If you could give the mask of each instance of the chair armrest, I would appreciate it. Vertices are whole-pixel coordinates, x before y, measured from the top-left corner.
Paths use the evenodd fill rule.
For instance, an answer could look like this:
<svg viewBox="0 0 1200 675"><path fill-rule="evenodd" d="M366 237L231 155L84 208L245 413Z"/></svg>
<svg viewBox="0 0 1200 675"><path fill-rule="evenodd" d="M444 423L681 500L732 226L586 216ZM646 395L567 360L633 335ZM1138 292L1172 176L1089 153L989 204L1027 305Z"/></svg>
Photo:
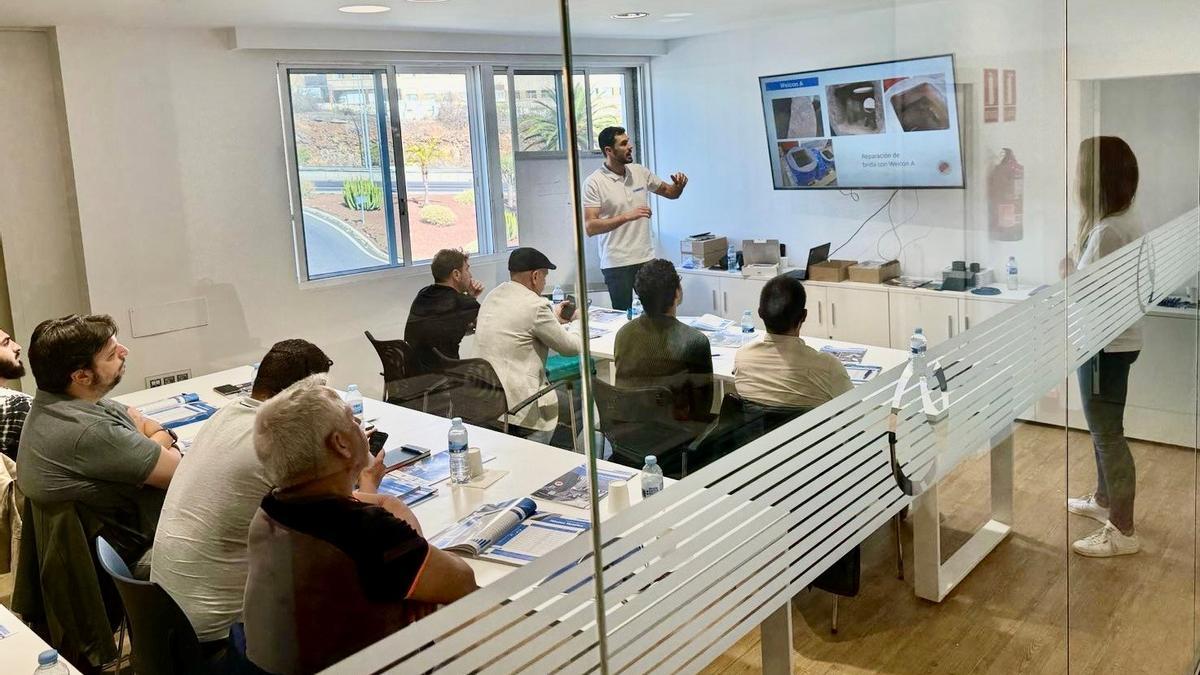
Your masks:
<svg viewBox="0 0 1200 675"><path fill-rule="evenodd" d="M548 384L537 392L508 410L505 414L509 416L513 416L536 401L549 392L559 388L567 386L569 380L564 380L557 382Z"/></svg>

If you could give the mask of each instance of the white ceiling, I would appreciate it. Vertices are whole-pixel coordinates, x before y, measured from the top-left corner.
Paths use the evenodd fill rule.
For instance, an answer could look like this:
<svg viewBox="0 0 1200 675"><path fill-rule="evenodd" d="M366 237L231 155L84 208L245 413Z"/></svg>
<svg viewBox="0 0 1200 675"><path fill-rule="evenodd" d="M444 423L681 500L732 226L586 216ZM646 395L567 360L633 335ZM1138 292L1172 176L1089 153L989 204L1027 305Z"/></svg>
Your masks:
<svg viewBox="0 0 1200 675"><path fill-rule="evenodd" d="M363 28L399 30L426 30L517 34L557 34L559 25L558 0L448 0L441 2L395 0L0 0L0 28L64 25L88 25L246 27ZM572 31L578 36L670 39L705 34L758 23L906 4L917 0L574 0L571 4ZM339 5L371 2L388 5L394 9L384 14L357 16L337 12ZM620 21L609 18L613 13L642 10L652 14L645 19ZM693 13L690 17L675 20L665 16L674 13Z"/></svg>

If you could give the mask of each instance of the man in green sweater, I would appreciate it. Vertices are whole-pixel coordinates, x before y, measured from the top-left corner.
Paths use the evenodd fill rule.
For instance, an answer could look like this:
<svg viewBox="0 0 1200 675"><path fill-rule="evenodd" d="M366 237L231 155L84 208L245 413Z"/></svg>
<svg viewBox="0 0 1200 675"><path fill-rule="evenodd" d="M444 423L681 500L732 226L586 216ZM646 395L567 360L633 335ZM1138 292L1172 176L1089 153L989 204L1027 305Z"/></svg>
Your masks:
<svg viewBox="0 0 1200 675"><path fill-rule="evenodd" d="M711 347L708 338L698 330L682 323L675 316L682 297L681 280L672 263L663 259L655 259L646 263L637 273L633 287L644 308L643 314L621 328L617 333L615 345L616 378L618 386L668 386L674 393L674 419L679 420L705 421L711 418L713 391Z"/></svg>

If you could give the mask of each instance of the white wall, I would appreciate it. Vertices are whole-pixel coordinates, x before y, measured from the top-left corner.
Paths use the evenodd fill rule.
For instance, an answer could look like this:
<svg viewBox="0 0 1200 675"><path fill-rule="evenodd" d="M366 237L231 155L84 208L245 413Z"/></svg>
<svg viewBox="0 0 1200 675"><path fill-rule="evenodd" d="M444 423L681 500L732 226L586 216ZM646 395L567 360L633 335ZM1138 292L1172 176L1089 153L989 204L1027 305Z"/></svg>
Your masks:
<svg viewBox="0 0 1200 675"><path fill-rule="evenodd" d="M358 382L368 395L381 393L378 359L361 333L368 328L379 337L400 337L413 294L429 281L427 274L300 290L296 279L275 60L268 52L230 51L222 32L203 30L148 30L62 27L58 32L66 106L92 309L116 316L131 352L124 390L141 388L145 375L184 368L203 373L256 361L276 340L299 336L320 345L335 360L334 383ZM207 298L210 317L206 327L143 338L129 337L129 309L195 297ZM473 269L490 287L496 282L496 263L474 262Z"/></svg>
<svg viewBox="0 0 1200 675"><path fill-rule="evenodd" d="M550 277L550 283L573 284L577 281L575 247L568 165L565 158L530 158L518 160L516 166L517 202L522 245L534 246L543 252L559 267ZM587 280L592 283L603 282L597 245L594 239L585 239L587 255ZM589 157L580 162L581 181L601 165L603 160Z"/></svg>
<svg viewBox="0 0 1200 675"><path fill-rule="evenodd" d="M1038 0L1003 3L934 2L736 31L670 42L668 55L652 59L657 170L661 174L685 170L692 180L686 195L677 202L660 202L661 252L676 260L680 236L706 230L748 238L778 238L788 245L790 257L803 259L809 247L828 240L840 245L889 195L885 190L860 191L861 201L855 202L836 192L773 191L758 85L758 76L954 52L958 81L972 86L973 109L965 120L967 157L967 190L903 191L891 208L906 247L901 257L906 273L931 276L954 259L964 258L1001 266L1010 254L1017 256L1029 281L1049 277L1063 255L1062 203L1064 191L1062 49L1062 11ZM1014 244L989 241L986 231L986 170L1005 146L1013 149L1025 168L1025 240ZM982 124L982 68L1016 68L1020 106L1016 123ZM900 248L891 234L886 213L880 213L838 257L861 259L896 256Z"/></svg>
<svg viewBox="0 0 1200 675"><path fill-rule="evenodd" d="M69 159L52 35L41 31L0 31L0 99L3 103L3 120L0 124L0 239L3 249L7 286L13 325L0 326L26 347L34 326L43 319L88 310L87 297L69 165ZM27 391L33 390L31 381L23 383Z"/></svg>

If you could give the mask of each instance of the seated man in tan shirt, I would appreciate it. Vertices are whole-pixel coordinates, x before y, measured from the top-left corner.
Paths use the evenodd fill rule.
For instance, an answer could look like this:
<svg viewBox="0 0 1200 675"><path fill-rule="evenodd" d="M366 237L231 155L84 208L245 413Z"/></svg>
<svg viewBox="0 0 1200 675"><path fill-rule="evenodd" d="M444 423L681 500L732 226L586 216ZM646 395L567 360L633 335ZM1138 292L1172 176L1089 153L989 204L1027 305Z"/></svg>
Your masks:
<svg viewBox="0 0 1200 675"><path fill-rule="evenodd" d="M735 355L734 373L737 392L744 399L761 405L792 408L813 408L853 389L853 385L843 365L833 355L810 348L799 336L799 329L807 317L805 289L799 280L788 276L778 276L765 284L760 296L759 316L763 319L767 331L765 335L741 347Z"/></svg>

